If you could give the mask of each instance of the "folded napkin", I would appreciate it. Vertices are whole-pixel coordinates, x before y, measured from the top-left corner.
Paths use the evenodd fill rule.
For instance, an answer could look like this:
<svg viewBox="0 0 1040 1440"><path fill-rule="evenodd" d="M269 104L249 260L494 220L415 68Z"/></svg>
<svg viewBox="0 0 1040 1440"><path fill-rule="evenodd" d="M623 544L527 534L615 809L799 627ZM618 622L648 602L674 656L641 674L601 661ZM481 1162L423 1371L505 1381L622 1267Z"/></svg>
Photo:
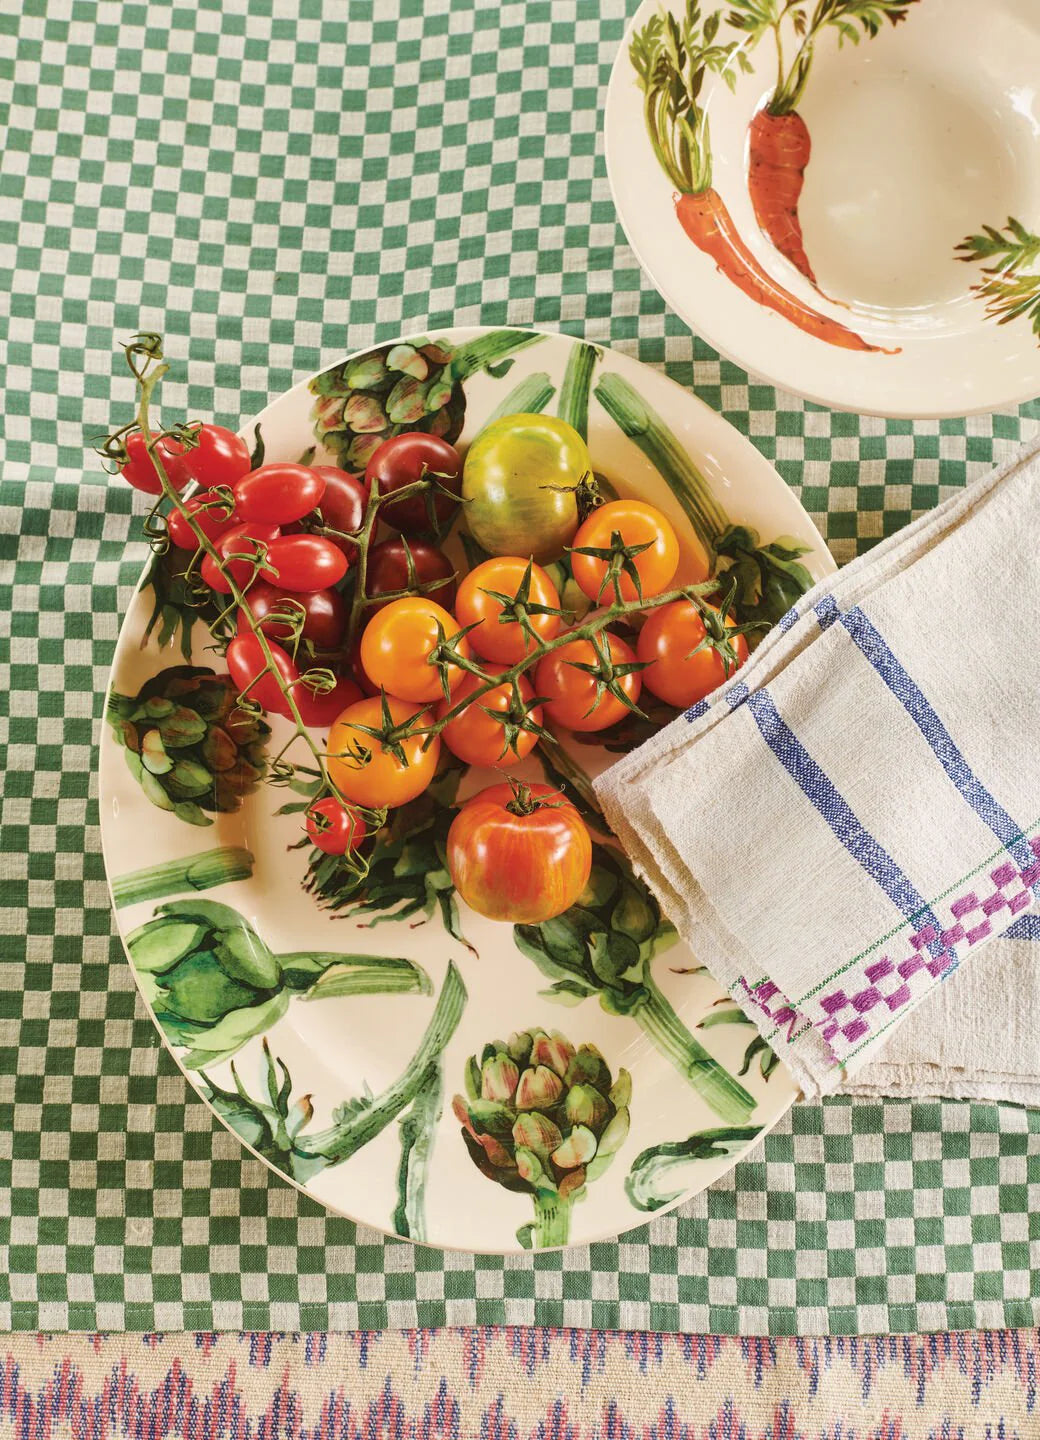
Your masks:
<svg viewBox="0 0 1040 1440"><path fill-rule="evenodd" d="M747 664L712 695L601 776L596 789L610 823L698 958L726 986L793 1071L807 1096L832 1091L878 1057L892 1030L978 947L1011 927L1040 894L1040 653L1034 633L1040 602L1040 448L1035 446L818 585L765 638Z"/></svg>

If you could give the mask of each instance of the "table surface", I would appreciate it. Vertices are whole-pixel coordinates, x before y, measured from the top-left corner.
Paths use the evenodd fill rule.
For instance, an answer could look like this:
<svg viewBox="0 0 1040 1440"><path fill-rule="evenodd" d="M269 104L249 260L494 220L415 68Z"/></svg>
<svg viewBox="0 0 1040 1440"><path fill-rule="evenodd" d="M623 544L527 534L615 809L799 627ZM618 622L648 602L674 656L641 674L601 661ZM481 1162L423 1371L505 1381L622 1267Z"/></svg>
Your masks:
<svg viewBox="0 0 1040 1440"><path fill-rule="evenodd" d="M304 1329L502 1323L753 1333L850 1333L1036 1324L1040 1313L1040 1112L987 1104L834 1101L798 1107L751 1158L704 1196L615 1242L504 1260L411 1247L330 1216L247 1155L188 1088L142 1010L112 924L99 847L94 746L119 619L144 560L139 500L84 458L84 441L128 420L132 395L115 342L140 328L164 332L174 369L164 389L168 411L237 424L303 375L356 348L404 331L475 323L558 327L656 364L727 416L778 466L843 562L982 473L1040 421L1037 401L1014 413L914 425L827 412L753 380L691 336L643 277L617 225L604 171L599 114L627 13L623 0L452 0L148 3L34 0L0 18L0 101L10 97L10 128L0 165L0 339L7 341L0 535L0 635L11 634L9 666L0 647L0 719L8 742L0 866L0 1326L29 1329Z"/></svg>

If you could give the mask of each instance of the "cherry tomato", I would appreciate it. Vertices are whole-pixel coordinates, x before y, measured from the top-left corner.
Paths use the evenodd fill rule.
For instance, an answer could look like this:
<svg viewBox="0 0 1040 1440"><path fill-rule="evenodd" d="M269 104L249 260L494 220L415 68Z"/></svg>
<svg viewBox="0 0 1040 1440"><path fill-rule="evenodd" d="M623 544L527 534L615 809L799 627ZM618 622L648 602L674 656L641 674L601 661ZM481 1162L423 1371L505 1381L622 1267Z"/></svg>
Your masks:
<svg viewBox="0 0 1040 1440"><path fill-rule="evenodd" d="M431 543L420 538L396 537L377 544L369 552L366 570L366 595L372 598L397 591L407 590L411 584L408 562L410 553L415 580L423 587L437 581L446 581L424 593L448 610L452 609L456 593L454 566L445 554ZM371 606L368 613L376 613L381 606Z"/></svg>
<svg viewBox="0 0 1040 1440"><path fill-rule="evenodd" d="M328 764L330 773L339 791L351 802L371 809L396 808L415 798L427 788L435 773L440 750L439 737L434 737L427 748L423 750L424 735L406 739L402 743L406 764L383 746L379 739L356 727L360 725L376 729L382 727L382 698L367 698L347 707L333 726L328 739ZM387 703L393 723L398 726L421 711L421 707L390 697Z"/></svg>
<svg viewBox="0 0 1040 1440"><path fill-rule="evenodd" d="M726 644L732 645L734 655L726 657L709 644L698 650L706 638L706 625L698 608L692 601L682 600L651 611L639 635L637 653L640 660L651 662L641 675L648 690L676 708L684 709L704 698L725 681L749 657L745 636L731 633L728 623L720 617L720 623L726 628ZM716 615L720 614L714 607L708 607Z"/></svg>
<svg viewBox="0 0 1040 1440"><path fill-rule="evenodd" d="M216 548L224 558L236 552L246 556L256 553L256 545L262 544L268 546L281 535L278 527L255 522L249 525L239 524L224 532L216 542ZM201 577L213 589L221 593L231 593L231 585L208 554L203 557L200 568ZM251 560L243 559L229 562L229 574L240 587L246 586L259 573Z"/></svg>
<svg viewBox="0 0 1040 1440"><path fill-rule="evenodd" d="M509 715L512 703L512 688L507 684L496 687L471 704L445 726L440 736L450 751L467 764L488 767L512 764L528 755L537 743L537 735L526 729L519 730L512 743L508 745L505 726L494 715ZM471 694L482 682L468 672L448 703L442 700L436 712L440 719L460 700ZM520 700L528 707L535 695L526 677L519 677ZM541 707L529 711L531 722L538 726L542 719ZM487 665L488 673L499 674L505 667Z"/></svg>
<svg viewBox="0 0 1040 1440"><path fill-rule="evenodd" d="M549 719L570 730L584 732L603 730L623 719L630 710L619 698L605 688L597 699L597 678L586 671L575 667L581 665L601 666L602 661L591 641L579 639L554 650L540 660L535 668L534 686L538 695L546 697L545 712ZM611 667L624 667L636 663L636 654L621 639L607 632L601 632L600 644L608 653ZM617 677L617 685L633 704L637 702L641 688L640 672L632 671Z"/></svg>
<svg viewBox="0 0 1040 1440"><path fill-rule="evenodd" d="M199 429L197 446L187 454L186 463L190 473L204 488L213 488L219 485L232 486L250 470L250 451L245 441L231 431L219 425L205 424Z"/></svg>
<svg viewBox="0 0 1040 1440"><path fill-rule="evenodd" d="M639 577L643 597L648 598L665 590L674 576L679 564L679 546L673 527L660 510L642 501L625 499L606 503L592 512L575 535L571 559L574 578L584 593L596 602L608 605L616 602L618 587L622 600L631 601L639 598L633 579L622 571L618 581L601 590L608 571L608 561L576 552L582 547L610 550L616 532L624 545L637 546L649 543L649 547L634 557L634 564Z"/></svg>
<svg viewBox="0 0 1040 1440"><path fill-rule="evenodd" d="M536 924L558 916L575 904L588 884L593 851L589 832L577 810L557 792L542 783L518 788L519 797L510 784L496 784L480 792L465 804L451 824L447 839L447 863L456 890L472 909L491 919L518 924Z"/></svg>
<svg viewBox="0 0 1040 1440"><path fill-rule="evenodd" d="M310 640L317 650L328 651L336 650L342 641L346 623L346 607L342 596L337 590L323 589L311 592L294 593L282 589L260 578L248 588L249 605L254 615L261 622L265 634L282 642L292 637L292 627L283 621L265 619L275 606L291 601L297 606L302 606L305 616L301 632L301 638ZM240 610L238 621L238 633L248 633L251 629L246 615Z"/></svg>
<svg viewBox="0 0 1040 1440"><path fill-rule="evenodd" d="M319 509L321 522L326 526L344 534L353 534L360 530L364 522L367 499L367 491L361 479L332 466L312 466L311 471L325 480L325 489ZM350 540L341 540L335 536L325 536L329 541L342 551L351 565L356 559L356 547ZM316 522L320 516L312 516Z"/></svg>
<svg viewBox="0 0 1040 1440"><path fill-rule="evenodd" d="M429 660L442 639L450 640L460 628L453 616L434 601L423 596L401 598L390 603L369 621L362 638L360 661L373 684L402 699L427 702L443 697L442 672L446 674L450 689L454 690L461 682L465 672L456 665L448 665L446 673ZM472 651L464 637L457 645L458 652L469 659Z"/></svg>
<svg viewBox="0 0 1040 1440"><path fill-rule="evenodd" d="M296 686L293 693L302 721L309 727L324 729L332 725L344 710L363 698L362 690L352 678L340 677L331 691L320 694L316 694L303 684Z"/></svg>
<svg viewBox="0 0 1040 1440"><path fill-rule="evenodd" d="M273 675L269 672L265 674L267 661L260 643L255 635L235 636L229 644L226 657L230 674L241 694L261 705L264 710L284 715L290 715L289 708ZM273 663L288 686L298 678L299 672L295 662L276 642L268 641Z"/></svg>
<svg viewBox="0 0 1040 1440"><path fill-rule="evenodd" d="M481 563L464 578L459 588L455 612L461 625L478 625L469 637L474 650L484 658L512 665L536 648L535 642L517 619L499 620L506 608L491 592L520 599L526 584L530 606L558 609L560 604L558 592L546 572L538 566L531 564L531 576L527 581L528 561L519 557L497 557ZM531 627L544 641L558 635L562 618L557 614L541 614L534 608L527 612Z"/></svg>
<svg viewBox="0 0 1040 1440"><path fill-rule="evenodd" d="M142 431L138 430L128 435L124 442L126 454L126 459L121 468L122 477L136 489L148 494L157 495L163 492L161 480L157 474ZM176 490L180 491L192 477L187 465L187 453L173 438L167 437L157 441L155 452L170 482Z"/></svg>
<svg viewBox="0 0 1040 1440"><path fill-rule="evenodd" d="M355 810L344 806L333 796L315 803L307 812L306 829L308 837L317 848L330 855L341 855L358 848L365 838L367 828L363 816Z"/></svg>
<svg viewBox="0 0 1040 1440"><path fill-rule="evenodd" d="M215 541L235 523L233 513L224 501L209 490L187 499L184 503L208 538ZM167 517L168 530L171 543L178 548L193 551L198 547L198 541L194 532L179 511L173 509Z"/></svg>
<svg viewBox="0 0 1040 1440"><path fill-rule="evenodd" d="M324 476L307 466L291 463L267 464L245 475L235 483L236 512L243 521L258 521L286 525L301 519L321 504L326 488Z"/></svg>
<svg viewBox="0 0 1040 1440"><path fill-rule="evenodd" d="M318 535L294 534L276 538L269 546L263 575L283 590L308 592L330 587L343 578L350 562L343 550L331 541Z"/></svg>
<svg viewBox="0 0 1040 1440"><path fill-rule="evenodd" d="M380 508L380 519L393 528L406 533L434 531L444 524L457 508L462 486L462 461L454 447L442 438L423 432L414 431L401 434L385 441L374 451L367 464L365 478L369 491L376 482L379 495L390 494L425 478L432 478L440 488L416 494L402 501L387 503Z"/></svg>

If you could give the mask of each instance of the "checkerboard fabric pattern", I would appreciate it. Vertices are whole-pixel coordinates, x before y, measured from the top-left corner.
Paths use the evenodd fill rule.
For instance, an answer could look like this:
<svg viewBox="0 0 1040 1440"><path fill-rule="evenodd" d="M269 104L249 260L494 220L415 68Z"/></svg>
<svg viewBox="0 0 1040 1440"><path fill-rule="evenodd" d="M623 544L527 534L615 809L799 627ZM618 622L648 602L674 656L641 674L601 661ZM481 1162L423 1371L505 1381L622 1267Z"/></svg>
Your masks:
<svg viewBox="0 0 1040 1440"><path fill-rule="evenodd" d="M627 18L622 0L402 0L398 3L254 0L29 0L0 14L0 99L10 121L0 162L0 382L6 388L0 516L0 740L5 745L0 926L0 1327L58 1329L301 1329L511 1323L755 1333L886 1331L1037 1324L1040 1304L1040 1114L1005 1105L835 1102L798 1108L735 1173L682 1210L608 1244L507 1260L410 1247L329 1216L247 1155L189 1091L140 1007L112 925L99 848L93 750L119 618L144 559L131 494L84 461L84 440L126 420L132 392L114 342L142 327L163 332L175 366L164 393L170 411L236 424L302 375L350 350L407 330L477 323L559 327L626 350L694 388L776 463L843 561L985 471L1040 421L1036 402L1017 413L913 425L824 412L753 381L686 331L644 279L618 228L605 177L599 119L605 83Z"/></svg>

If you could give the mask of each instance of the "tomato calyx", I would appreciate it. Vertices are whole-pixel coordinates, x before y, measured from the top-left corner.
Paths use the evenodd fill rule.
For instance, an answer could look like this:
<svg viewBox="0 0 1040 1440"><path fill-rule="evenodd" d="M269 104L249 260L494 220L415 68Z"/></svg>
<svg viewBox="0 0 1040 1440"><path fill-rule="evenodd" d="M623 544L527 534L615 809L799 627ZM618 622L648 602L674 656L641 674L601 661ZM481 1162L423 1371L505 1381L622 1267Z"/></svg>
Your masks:
<svg viewBox="0 0 1040 1440"><path fill-rule="evenodd" d="M586 719L597 709L606 693L612 695L637 716L646 719L645 713L626 692L621 682L626 676L642 672L651 662L646 661L616 662L612 656L609 635L605 630L592 635L589 641L596 655L596 662L592 664L574 660L566 661L569 667L589 675L596 685L593 702L585 713Z"/></svg>
<svg viewBox="0 0 1040 1440"><path fill-rule="evenodd" d="M405 748L405 742L419 735L425 735L430 729L425 748L434 740L436 732L429 727L416 724L424 715L424 711L420 710L402 722L395 722L389 703L389 698L385 689L380 689L381 711L380 725L373 727L355 720L351 722L353 729L371 737L404 768L408 768L409 762ZM373 752L358 743L357 750L357 769L371 763Z"/></svg>
<svg viewBox="0 0 1040 1440"><path fill-rule="evenodd" d="M572 494L576 502L579 524L583 523L593 512L605 503L605 498L595 475L591 470L587 470L575 485L564 485L548 484L540 486L539 489L562 494Z"/></svg>
<svg viewBox="0 0 1040 1440"><path fill-rule="evenodd" d="M486 587L481 587L482 593L497 601L502 607L497 619L497 624L518 624L535 647L542 642L530 620L531 615L555 616L565 619L567 614L562 608L541 603L531 599L534 561L532 557L528 562L526 569L515 593L511 595ZM468 629L475 629L482 622L478 621Z"/></svg>
<svg viewBox="0 0 1040 1440"><path fill-rule="evenodd" d="M569 803L559 790L548 794L535 794L530 784L510 775L506 775L505 779L510 787L513 798L503 807L511 814L522 817L536 813L539 809L557 809Z"/></svg>
<svg viewBox="0 0 1040 1440"><path fill-rule="evenodd" d="M480 706L484 713L501 725L503 734L503 747L498 759L519 753L518 742L522 734L527 733L539 739L554 739L546 727L534 719L535 712L548 701L546 696L535 696L526 701L521 690L519 677L514 677L508 682L510 690L509 705L503 710L484 705Z"/></svg>
<svg viewBox="0 0 1040 1440"><path fill-rule="evenodd" d="M699 594L691 593L689 597L698 610L705 633L703 638L684 658L691 659L701 651L712 650L718 655L723 667L726 680L743 664L734 642L737 638L769 627L769 623L764 621L753 621L738 625L729 625L729 610L736 588L735 580L716 606L705 603Z"/></svg>
<svg viewBox="0 0 1040 1440"><path fill-rule="evenodd" d="M609 547L591 546L568 547L568 553L581 555L604 562L607 566L596 596L597 603L602 603L605 594L615 600L621 597L620 580L623 575L631 581L639 601L643 599L641 576L635 562L639 555L652 548L655 542L651 540L642 543L626 544L620 531L614 529L611 533L611 541Z"/></svg>

